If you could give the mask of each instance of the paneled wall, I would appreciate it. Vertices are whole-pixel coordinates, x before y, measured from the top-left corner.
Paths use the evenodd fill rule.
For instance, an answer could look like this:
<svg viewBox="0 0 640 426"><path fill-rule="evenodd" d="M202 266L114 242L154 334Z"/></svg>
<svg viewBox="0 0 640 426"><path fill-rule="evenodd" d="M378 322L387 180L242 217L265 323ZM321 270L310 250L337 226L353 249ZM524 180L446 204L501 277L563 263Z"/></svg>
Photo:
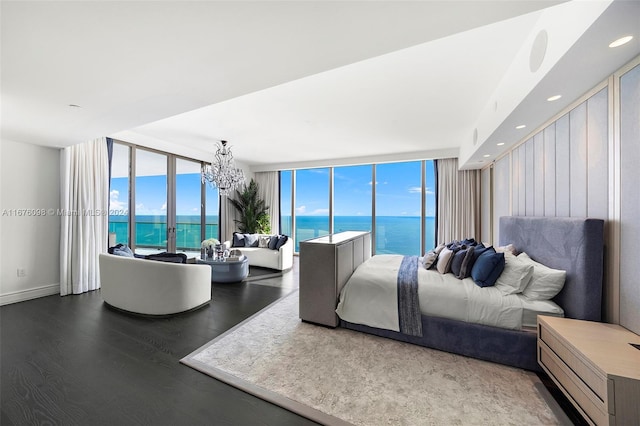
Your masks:
<svg viewBox="0 0 640 426"><path fill-rule="evenodd" d="M508 186L508 162L510 157L511 167L512 215L529 216L585 216L607 219L608 209L608 88L606 87L513 150L509 156L503 158L496 163L496 168L501 167L500 179L496 178L496 184L504 185L500 188L501 194ZM504 200L494 200L494 208L504 214L508 214L509 203Z"/></svg>
<svg viewBox="0 0 640 426"><path fill-rule="evenodd" d="M493 177L489 191L483 184L482 202L483 212L489 210L486 205L491 204L492 218L489 231L483 219L483 236L491 235L494 242L499 240L498 218L505 215L528 216L558 216L589 217L605 219L605 259L604 320L618 323L640 334L640 283L636 280L640 273L640 264L633 258L640 239L640 105L640 57L614 75L566 112L496 161L492 166L482 171Z"/></svg>
<svg viewBox="0 0 640 426"><path fill-rule="evenodd" d="M620 324L640 335L640 263L635 255L638 251L640 243L640 106L640 64L620 76L620 205L620 277Z"/></svg>

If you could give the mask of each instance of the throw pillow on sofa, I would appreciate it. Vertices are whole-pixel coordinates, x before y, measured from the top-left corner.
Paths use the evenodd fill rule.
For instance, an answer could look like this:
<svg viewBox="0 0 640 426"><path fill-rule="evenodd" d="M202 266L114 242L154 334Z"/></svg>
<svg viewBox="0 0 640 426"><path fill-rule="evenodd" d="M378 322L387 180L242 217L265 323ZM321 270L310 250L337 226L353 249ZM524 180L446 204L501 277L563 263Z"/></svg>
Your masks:
<svg viewBox="0 0 640 426"><path fill-rule="evenodd" d="M245 239L244 234L239 233L234 231L233 236L232 247L245 247Z"/></svg>
<svg viewBox="0 0 640 426"><path fill-rule="evenodd" d="M280 235L275 249L278 250L287 242L288 238L288 236L284 235Z"/></svg>
<svg viewBox="0 0 640 426"><path fill-rule="evenodd" d="M261 248L269 248L270 240L271 242L271 237L269 236L260 236L259 238L259 242L258 247Z"/></svg>
<svg viewBox="0 0 640 426"><path fill-rule="evenodd" d="M153 254L145 256L145 259L157 261L176 263L187 263L187 258L186 254L182 253L173 253L163 252L161 253Z"/></svg>
<svg viewBox="0 0 640 426"><path fill-rule="evenodd" d="M130 248L126 245L122 244L117 244L117 245L108 249L108 253L119 256L125 257L129 257L133 258L134 254Z"/></svg>
<svg viewBox="0 0 640 426"><path fill-rule="evenodd" d="M247 247L259 247L259 235L257 234L248 234L246 233L242 235L244 235L245 245Z"/></svg>
<svg viewBox="0 0 640 426"><path fill-rule="evenodd" d="M279 235L271 235L270 238L268 246L269 249L274 250L275 250L279 239Z"/></svg>

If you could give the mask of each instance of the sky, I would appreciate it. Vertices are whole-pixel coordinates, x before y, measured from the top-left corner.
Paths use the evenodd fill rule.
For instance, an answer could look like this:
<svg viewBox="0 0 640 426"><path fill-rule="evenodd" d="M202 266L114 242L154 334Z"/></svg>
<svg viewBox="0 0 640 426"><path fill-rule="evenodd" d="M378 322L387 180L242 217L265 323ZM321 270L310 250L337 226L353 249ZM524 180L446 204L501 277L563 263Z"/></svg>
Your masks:
<svg viewBox="0 0 640 426"><path fill-rule="evenodd" d="M412 162L380 164L376 166L376 179L375 186L372 180L372 165L339 167L334 167L334 216L371 216L372 188L376 187L376 216L421 216L421 182L420 161ZM296 214L303 216L329 216L329 168L300 170L296 171ZM166 175L136 177L136 206L135 211L137 215L166 215L167 202L166 191ZM177 174L176 181L176 215L200 215L200 175L195 173ZM128 177L115 177L111 179L110 210L128 210ZM427 207L426 216L435 216L435 181L432 161L427 161L426 175ZM290 211L291 199L290 172L283 172L282 192L283 196L283 215ZM217 191L207 186L207 215L218 215Z"/></svg>
<svg viewBox="0 0 640 426"><path fill-rule="evenodd" d="M166 194L167 182L166 176L141 176L136 179L136 206L135 211L137 215L147 215L162 216L167 214L167 198ZM177 216L194 215L200 215L200 174L182 174L176 176L176 212ZM128 210L128 178L112 178L110 192L110 210ZM207 215L218 215L218 206L217 191L206 184Z"/></svg>
<svg viewBox="0 0 640 426"><path fill-rule="evenodd" d="M376 216L421 216L421 162L412 162L381 164L376 166ZM334 216L370 216L373 184L371 165L358 166L334 167ZM329 200L329 168L296 170L296 214L306 216L328 216ZM435 183L433 162L428 160L426 170L427 216L435 216ZM282 188L283 197L291 192L290 184L283 183ZM290 210L291 201L289 196L287 207L283 206L283 213ZM290 172L285 176L290 177Z"/></svg>

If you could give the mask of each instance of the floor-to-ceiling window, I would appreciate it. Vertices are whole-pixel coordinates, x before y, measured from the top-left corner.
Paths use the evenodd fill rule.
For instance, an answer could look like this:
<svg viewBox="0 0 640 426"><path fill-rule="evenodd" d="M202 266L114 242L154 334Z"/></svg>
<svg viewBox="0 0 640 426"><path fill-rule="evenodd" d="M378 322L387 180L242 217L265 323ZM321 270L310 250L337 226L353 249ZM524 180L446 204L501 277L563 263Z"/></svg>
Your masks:
<svg viewBox="0 0 640 426"><path fill-rule="evenodd" d="M281 171L281 213L282 233L293 236L296 243L295 250L299 252L299 241L325 235L331 231L362 230L372 232L374 253L381 254L387 253L411 255L419 255L435 245L435 220L436 204L434 160L421 161L347 166L317 169L305 169ZM295 205L293 218L290 214Z"/></svg>
<svg viewBox="0 0 640 426"><path fill-rule="evenodd" d="M175 244L177 252L195 252L200 250L201 236L202 231L201 226L201 208L202 204L201 177L200 173L201 167L200 162L193 161L180 158L176 158L175 185L175 198L176 204L175 213L176 217Z"/></svg>
<svg viewBox="0 0 640 426"><path fill-rule="evenodd" d="M329 168L319 168L317 169L309 169L297 170L295 176L295 251L299 251L299 242L309 239L328 234L330 229L329 224Z"/></svg>
<svg viewBox="0 0 640 426"><path fill-rule="evenodd" d="M164 251L168 248L167 232L167 155L141 149L136 149L135 160L135 204L134 209L135 245L136 249L157 250Z"/></svg>
<svg viewBox="0 0 640 426"><path fill-rule="evenodd" d="M202 162L167 153L149 150L122 143L115 143L112 157L109 232L116 234L116 243L123 243L134 247L138 253L147 253L167 250L192 254L199 253L201 240L208 238L219 238L219 191L201 183L201 173ZM133 200L132 207L128 207L130 196Z"/></svg>
<svg viewBox="0 0 640 426"><path fill-rule="evenodd" d="M366 231L372 231L372 165L362 165L356 166L334 167L334 174L333 209L334 232L340 232L349 230Z"/></svg>
<svg viewBox="0 0 640 426"><path fill-rule="evenodd" d="M289 170L280 172L280 215L281 213L280 224L281 228L279 232L285 235L292 236L293 223L292 208L292 195L293 171Z"/></svg>
<svg viewBox="0 0 640 426"><path fill-rule="evenodd" d="M414 162L390 163L376 165L375 200L376 211L375 254L392 254L419 255L421 251L422 184L421 161Z"/></svg>
<svg viewBox="0 0 640 426"><path fill-rule="evenodd" d="M434 161L425 161L425 207L424 228L425 242L423 251L427 251L435 247L436 243L436 183L435 166Z"/></svg>
<svg viewBox="0 0 640 426"><path fill-rule="evenodd" d="M115 234L115 244L120 243L125 244L129 244L129 173L130 147L122 144L113 144L113 150L111 166L110 196L109 205L109 234Z"/></svg>

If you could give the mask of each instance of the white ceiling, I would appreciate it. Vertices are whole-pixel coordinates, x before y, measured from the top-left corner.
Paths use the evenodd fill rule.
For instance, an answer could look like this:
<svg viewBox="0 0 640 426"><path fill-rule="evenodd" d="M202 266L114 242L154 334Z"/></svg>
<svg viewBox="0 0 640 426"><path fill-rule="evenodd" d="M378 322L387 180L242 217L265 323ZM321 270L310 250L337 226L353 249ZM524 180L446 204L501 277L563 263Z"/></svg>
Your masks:
<svg viewBox="0 0 640 426"><path fill-rule="evenodd" d="M216 139L230 140L236 158L256 170L319 164L356 162L360 159L396 159L456 154L460 150L468 167L481 167L480 158L497 137L514 141L524 135L509 133L510 121L527 119L531 130L639 53L640 2L616 1L607 8L609 2L507 1L309 1L203 2L107 1L60 2L2 1L0 5L1 32L2 138L60 148L107 135L208 160ZM515 64L528 54L532 40L541 28L549 29L549 46L541 72L524 79ZM551 90L564 90L562 101L540 107L532 95L546 86ZM598 47L612 37L635 31L634 42L615 50ZM487 107L497 101L510 106L487 118ZM470 146L474 127L480 130L480 143ZM556 27L565 20L570 28L559 32ZM572 52L578 48L595 53L591 56Z"/></svg>

